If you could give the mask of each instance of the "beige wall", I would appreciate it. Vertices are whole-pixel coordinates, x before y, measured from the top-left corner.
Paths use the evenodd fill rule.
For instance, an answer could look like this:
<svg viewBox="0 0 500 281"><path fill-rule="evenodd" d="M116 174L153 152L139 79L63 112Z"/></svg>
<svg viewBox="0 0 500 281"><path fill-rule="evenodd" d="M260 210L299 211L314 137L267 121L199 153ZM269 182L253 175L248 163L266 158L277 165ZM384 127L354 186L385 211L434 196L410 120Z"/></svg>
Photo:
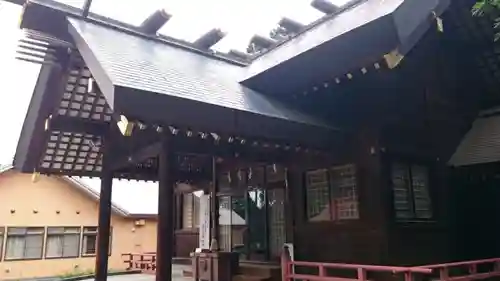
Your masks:
<svg viewBox="0 0 500 281"><path fill-rule="evenodd" d="M66 181L57 177L40 176L36 183L33 183L31 175L21 174L14 171L10 171L0 174L0 227L9 226L27 227L32 226L97 226L98 216L98 203L87 195L72 186ZM122 261L121 254L128 252L151 252L156 250L156 222L152 220L146 220L145 226L134 226L135 220L114 214L112 218L113 233L112 240L112 254L109 261L109 268L116 269L126 268ZM47 276L63 274L70 272L92 270L94 266L95 258L91 257L58 259L23 261L0 261L0 280L4 279ZM12 215L11 210L16 210ZM37 210L36 215L32 210Z"/></svg>

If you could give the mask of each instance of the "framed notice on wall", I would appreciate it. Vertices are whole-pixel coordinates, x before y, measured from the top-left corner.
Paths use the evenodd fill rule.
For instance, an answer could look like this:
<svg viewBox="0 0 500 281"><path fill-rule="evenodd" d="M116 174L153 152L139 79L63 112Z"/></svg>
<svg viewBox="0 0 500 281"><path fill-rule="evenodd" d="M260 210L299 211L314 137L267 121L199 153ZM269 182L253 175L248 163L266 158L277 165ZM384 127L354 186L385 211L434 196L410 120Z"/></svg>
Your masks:
<svg viewBox="0 0 500 281"><path fill-rule="evenodd" d="M200 197L199 214L200 221L199 228L199 248L203 250L206 249L208 250L210 247L210 199L209 195L203 195Z"/></svg>

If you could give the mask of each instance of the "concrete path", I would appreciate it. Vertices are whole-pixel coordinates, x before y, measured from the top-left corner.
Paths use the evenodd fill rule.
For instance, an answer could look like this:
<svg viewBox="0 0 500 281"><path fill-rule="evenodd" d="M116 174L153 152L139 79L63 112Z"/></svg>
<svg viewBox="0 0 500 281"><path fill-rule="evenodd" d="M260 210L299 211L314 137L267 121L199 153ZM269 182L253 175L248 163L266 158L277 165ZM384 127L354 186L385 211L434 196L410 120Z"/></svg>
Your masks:
<svg viewBox="0 0 500 281"><path fill-rule="evenodd" d="M109 276L106 280L113 281L153 281L155 280L155 276L151 274L126 274L128 275L123 275ZM189 266L175 265L173 265L172 272L173 281L191 281L194 279L190 278L183 277L182 273L183 269L189 268ZM82 280L85 281L92 281L95 279L88 279L86 280Z"/></svg>

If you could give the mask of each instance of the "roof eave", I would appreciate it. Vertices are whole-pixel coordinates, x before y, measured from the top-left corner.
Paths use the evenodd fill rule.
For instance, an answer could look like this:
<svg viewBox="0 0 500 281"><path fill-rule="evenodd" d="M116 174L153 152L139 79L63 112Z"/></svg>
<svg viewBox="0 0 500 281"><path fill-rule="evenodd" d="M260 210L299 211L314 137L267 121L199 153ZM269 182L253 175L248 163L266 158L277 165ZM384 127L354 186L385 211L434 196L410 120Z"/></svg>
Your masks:
<svg viewBox="0 0 500 281"><path fill-rule="evenodd" d="M450 0L439 0L427 1L409 0L405 1L399 0L372 0L360 4L351 10L332 18L316 28L293 39L272 51L254 60L250 66L249 75L240 83L263 92L269 82L273 80L273 89L269 89L269 93L288 93L295 89L302 89L307 88L313 83L320 83L359 69L383 59L385 55L394 52L401 56L406 55L418 42L425 32L439 20L439 16L450 6ZM298 80L296 73L302 74ZM322 38L331 36L327 41ZM310 75L307 73L314 73L314 77ZM332 58L325 61L325 57ZM344 25L344 29L338 27Z"/></svg>

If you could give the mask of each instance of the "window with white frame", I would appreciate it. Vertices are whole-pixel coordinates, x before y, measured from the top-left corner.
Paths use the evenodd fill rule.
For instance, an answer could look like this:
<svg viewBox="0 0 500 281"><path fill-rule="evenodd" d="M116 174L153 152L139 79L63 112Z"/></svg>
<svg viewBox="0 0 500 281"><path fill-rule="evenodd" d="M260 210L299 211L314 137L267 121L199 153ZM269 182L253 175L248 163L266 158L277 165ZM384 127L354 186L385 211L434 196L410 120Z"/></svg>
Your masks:
<svg viewBox="0 0 500 281"><path fill-rule="evenodd" d="M97 237L98 231L97 227L83 227L82 244L82 256L92 256L96 255L97 251ZM110 226L109 255L111 255L112 243L112 238L113 228L111 227Z"/></svg>
<svg viewBox="0 0 500 281"><path fill-rule="evenodd" d="M48 227L47 231L45 258L73 258L79 256L79 251L81 232L81 227Z"/></svg>
<svg viewBox="0 0 500 281"><path fill-rule="evenodd" d="M340 220L359 219L359 211L356 178L356 170L354 165L345 165L343 166L335 166L330 169L330 186L333 200L333 209L332 211L334 219Z"/></svg>
<svg viewBox="0 0 500 281"><path fill-rule="evenodd" d="M359 207L357 189L356 169L354 165L348 165L336 166L329 169L323 169L312 171L306 173L306 193L307 217L310 222L319 221L351 220L359 218Z"/></svg>
<svg viewBox="0 0 500 281"><path fill-rule="evenodd" d="M429 169L425 166L400 163L394 163L392 166L392 184L394 203L394 209L396 218L405 220L410 219L428 219L432 218L432 211L431 200L429 192Z"/></svg>
<svg viewBox="0 0 500 281"><path fill-rule="evenodd" d="M42 259L42 254L44 238L44 234L45 230L44 227L9 227L7 230L7 237L5 253L5 260L12 260L35 259Z"/></svg>

